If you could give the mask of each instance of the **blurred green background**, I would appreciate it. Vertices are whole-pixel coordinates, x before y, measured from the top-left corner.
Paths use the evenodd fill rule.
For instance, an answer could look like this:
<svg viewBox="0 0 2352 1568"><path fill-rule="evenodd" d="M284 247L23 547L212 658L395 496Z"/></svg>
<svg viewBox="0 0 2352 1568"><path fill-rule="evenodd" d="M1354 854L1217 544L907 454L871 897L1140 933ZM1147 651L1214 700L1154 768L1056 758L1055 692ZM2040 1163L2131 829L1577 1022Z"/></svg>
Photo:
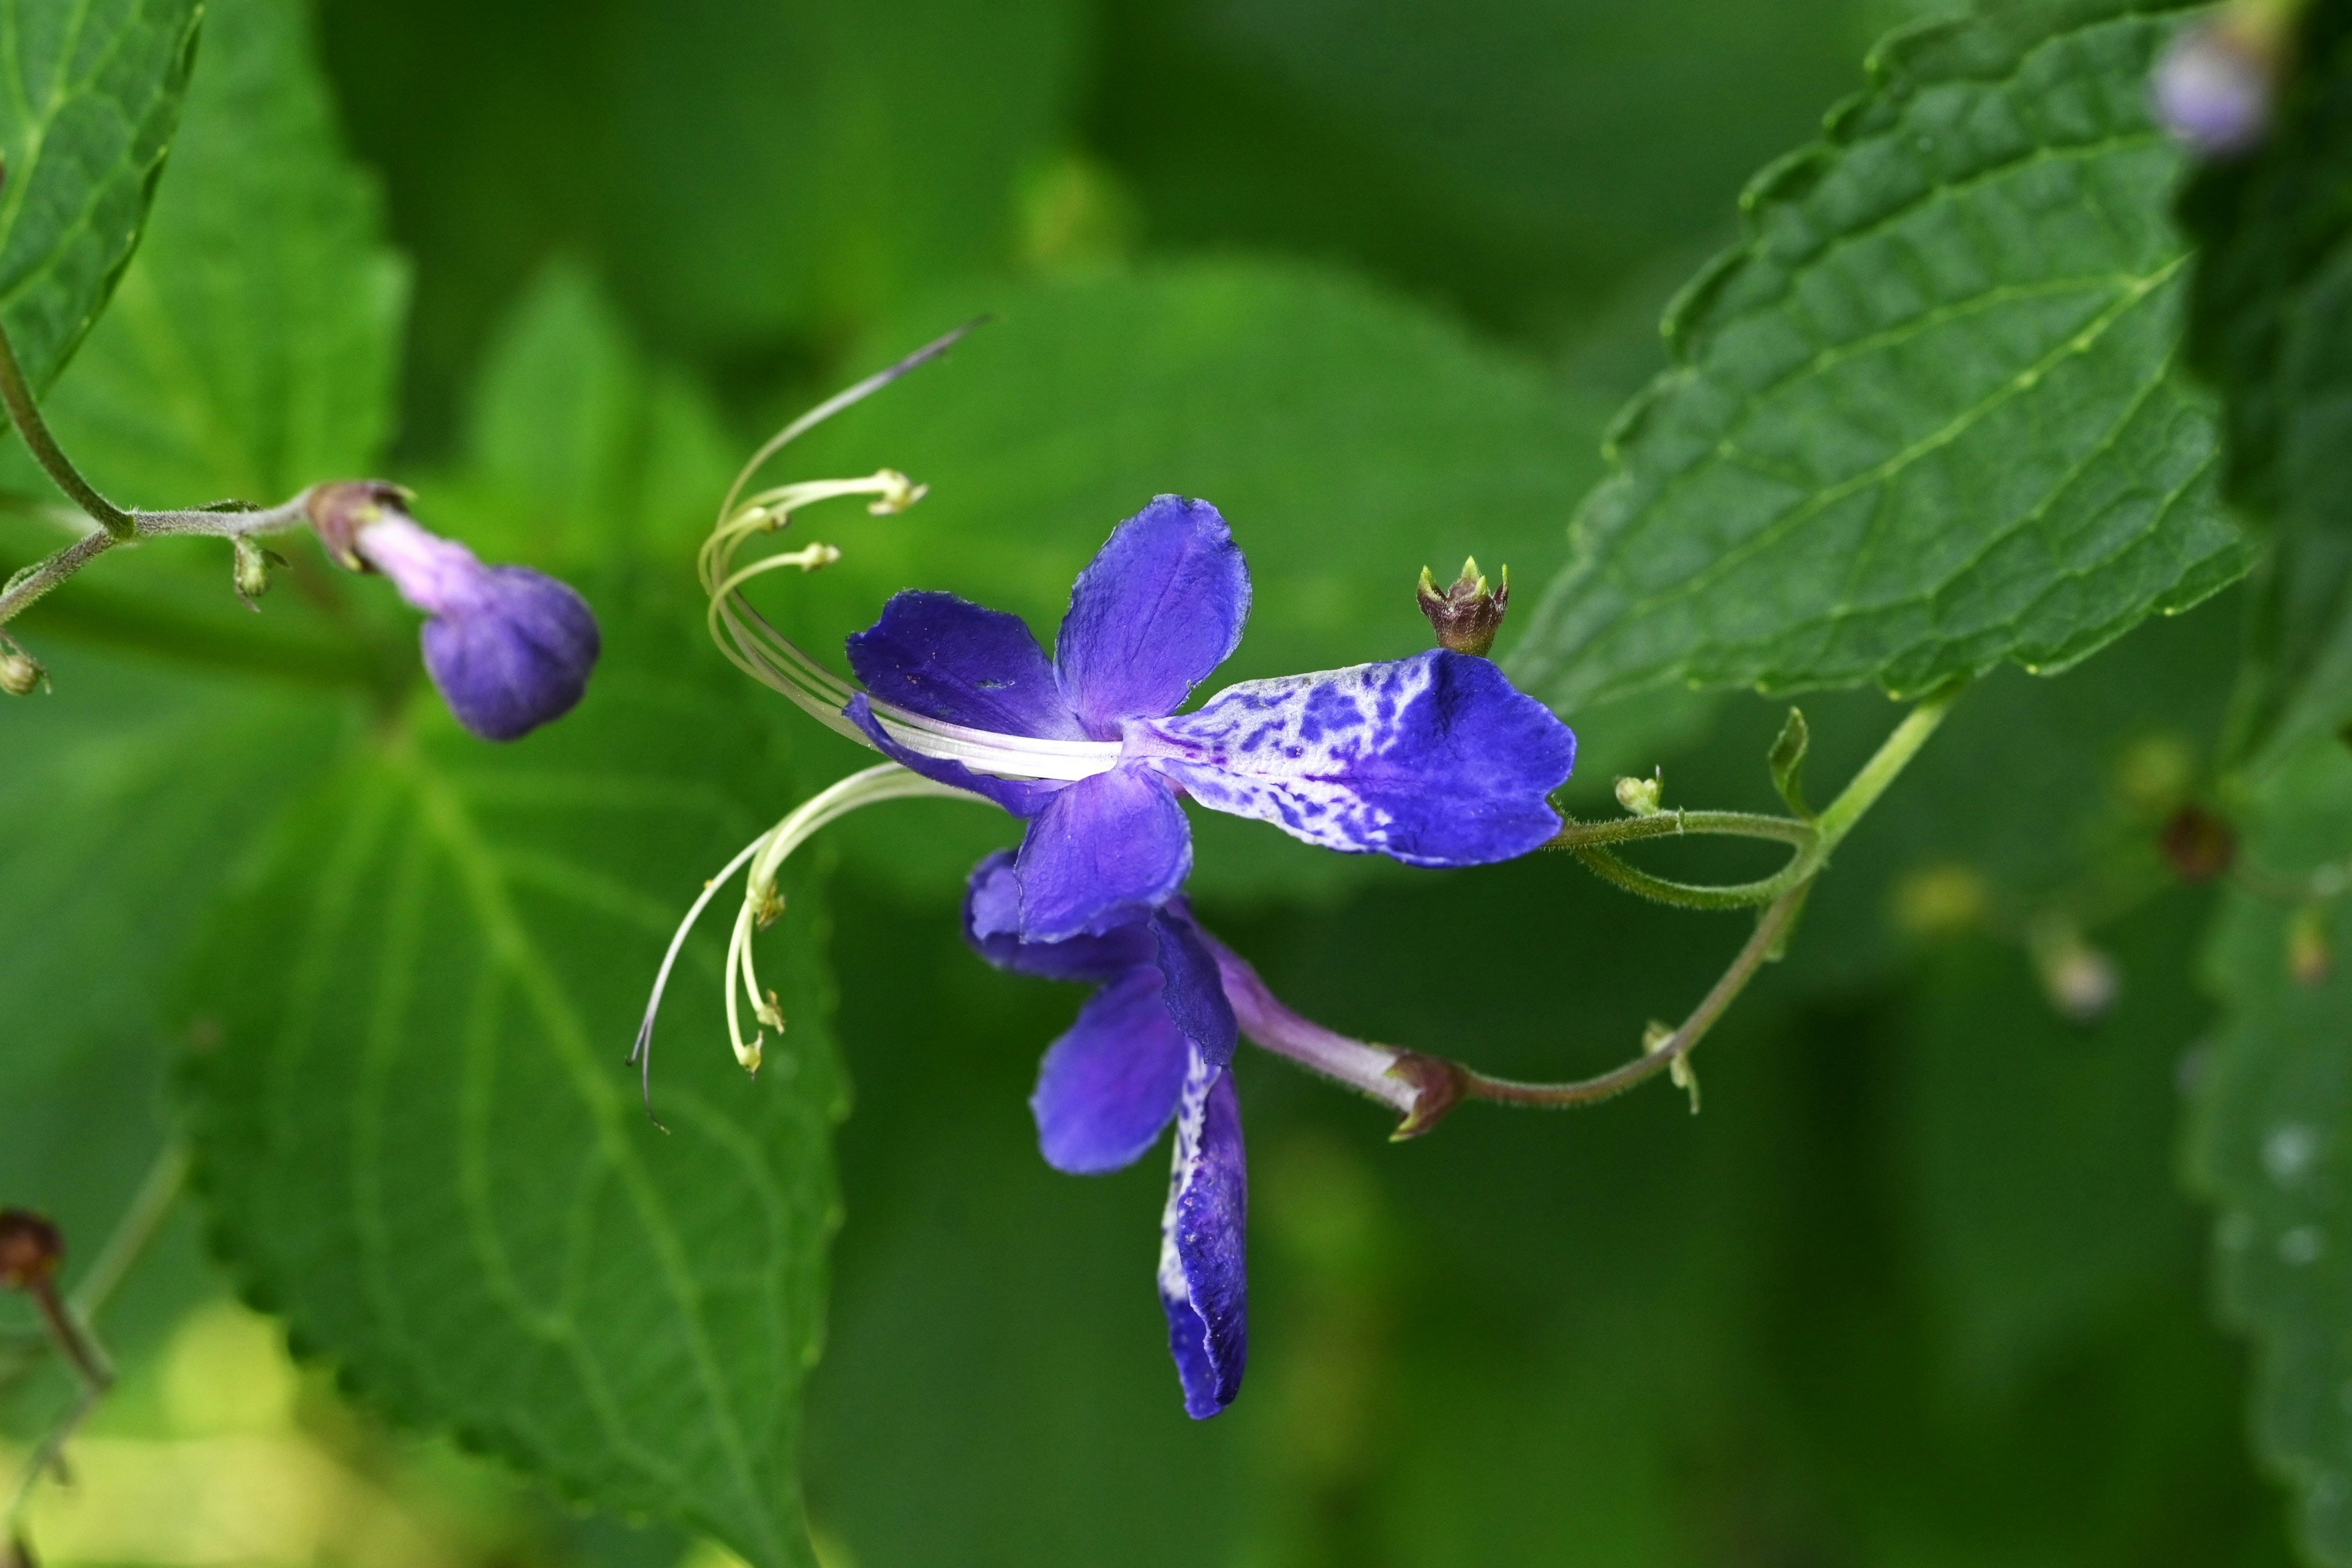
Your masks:
<svg viewBox="0 0 2352 1568"><path fill-rule="evenodd" d="M1705 1114L1664 1087L1569 1117L1467 1108L1429 1140L1391 1147L1380 1115L1260 1057L1240 1065L1253 1165L1253 1372L1240 1404L1208 1425L1181 1416L1150 1283L1162 1173L1067 1179L1037 1160L1024 1097L1076 994L985 970L955 935L959 872L1005 825L926 805L845 829L834 890L840 1036L855 1083L827 1348L813 1381L805 1486L828 1568L961 1563L1818 1568L2287 1563L2282 1500L2245 1457L2242 1353L2208 1321L2200 1221L2174 1180L2180 1102L2210 1012L2192 978L2208 899L2168 883L2151 847L2158 823L2204 783L2235 650L2235 595L2137 634L2061 682L1990 677L1842 855L1791 953L1700 1053ZM1654 326L1667 297L1733 229L1739 186L1855 86L1869 41L1911 14L1899 0L324 0L315 29L348 147L377 174L414 289L394 464L454 532L527 559L601 530L677 577L734 457L811 398L982 309L1003 321L812 451L809 472L892 462L937 487L902 536L864 535L803 607L812 645L856 625L896 586L955 586L1049 621L1069 571L1123 508L1162 488L1258 506L1259 624L1234 675L1383 656L1420 646L1411 580L1472 550L1535 588L1556 569L1609 412L1663 363ZM184 1211L110 1321L131 1378L84 1447L85 1491L43 1525L54 1562L668 1564L715 1556L672 1531L580 1519L476 1459L389 1434L289 1361L270 1324L226 1303ZM1328 861L1218 823L1202 836L1203 916L1301 1009L1338 1027L1531 1077L1601 1070L1698 994L1742 935L1737 922L1637 906L1561 860L1435 877ZM326 744L335 716L156 666L96 617L43 645L60 683L145 715L97 779L153 840L104 837L127 879L200 889L273 787L265 770L217 824L155 821L140 781L184 744L191 704L283 757ZM152 1014L131 994L72 1026L108 1043L0 1090L59 1109L0 1145L0 1181L97 1236L144 1171L166 1112ZM1619 771L1664 765L1669 802L1764 808L1777 707L1743 698L1578 716L1588 801ZM2024 935L2076 931L2117 966L2120 1002L2090 1025L2058 1015ZM1817 779L1851 769L1895 718L1870 693L1811 700ZM1363 519L1395 556L1326 571ZM20 1436L55 1386L33 1383L6 1409ZM0 795L88 786L17 769ZM1741 868L1670 846L1662 870Z"/></svg>

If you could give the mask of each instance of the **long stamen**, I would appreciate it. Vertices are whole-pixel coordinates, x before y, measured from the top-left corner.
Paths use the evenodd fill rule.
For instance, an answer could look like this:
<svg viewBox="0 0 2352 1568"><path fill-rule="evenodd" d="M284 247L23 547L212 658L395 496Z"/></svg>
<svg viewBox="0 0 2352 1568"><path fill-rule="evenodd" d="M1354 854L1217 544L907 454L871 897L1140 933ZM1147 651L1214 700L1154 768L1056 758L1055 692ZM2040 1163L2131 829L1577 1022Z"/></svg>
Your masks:
<svg viewBox="0 0 2352 1568"><path fill-rule="evenodd" d="M708 880L676 931L658 970L652 993L627 1062L641 1066L641 1090L646 1114L657 1128L663 1125L654 1114L650 1094L650 1046L653 1030L671 972L691 930L721 886L766 843L771 834L763 834L740 849L721 870Z"/></svg>
<svg viewBox="0 0 2352 1568"><path fill-rule="evenodd" d="M889 468L858 479L805 481L771 488L741 500L752 473L797 435L950 346L961 331L940 341L805 415L765 445L739 476L698 557L698 574L709 601L708 627L724 655L746 673L781 693L833 731L869 747L872 741L842 713L859 689L803 652L743 597L740 590L754 577L789 566L810 572L840 559L838 547L820 543L738 566L737 556L755 538L788 528L796 510L821 501L861 495L875 497L867 510L880 516L904 510L921 498L925 489ZM930 719L867 694L877 718L898 743L1002 777L1076 780L1108 772L1120 751L1116 742L1067 742L995 733Z"/></svg>
<svg viewBox="0 0 2352 1568"><path fill-rule="evenodd" d="M782 1032L784 1020L770 994L760 988L752 954L752 939L782 908L775 879L788 856L823 827L864 806L900 798L979 799L887 762L847 776L806 801L740 850L705 886L675 932L659 970L628 1061L641 1066L641 1083L647 1116L654 1121L650 1093L650 1039L672 970L690 931L720 887L737 870L750 865L743 902L731 931L724 968L724 989L730 1044L740 1065L756 1073L762 1057L764 1032L747 1039L740 1026L739 994L751 997L755 1018Z"/></svg>

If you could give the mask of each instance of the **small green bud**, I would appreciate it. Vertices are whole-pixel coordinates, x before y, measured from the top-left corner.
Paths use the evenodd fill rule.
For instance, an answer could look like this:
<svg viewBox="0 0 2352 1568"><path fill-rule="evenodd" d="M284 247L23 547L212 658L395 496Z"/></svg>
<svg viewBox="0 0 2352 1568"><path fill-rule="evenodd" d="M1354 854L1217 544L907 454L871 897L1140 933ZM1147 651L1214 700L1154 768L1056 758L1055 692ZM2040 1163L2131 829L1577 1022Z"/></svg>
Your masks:
<svg viewBox="0 0 2352 1568"><path fill-rule="evenodd" d="M239 597L249 609L258 612L257 599L268 591L274 554L249 535L238 535L234 540L233 584Z"/></svg>
<svg viewBox="0 0 2352 1568"><path fill-rule="evenodd" d="M1990 922L1995 902L1991 887L1978 870L1957 861L1918 866L1905 873L1895 889L1892 910L1896 925L1907 933L1927 939L1947 938L1982 928Z"/></svg>
<svg viewBox="0 0 2352 1568"><path fill-rule="evenodd" d="M47 672L43 666L20 647L4 639L0 639L0 691L11 696L26 696L47 682Z"/></svg>
<svg viewBox="0 0 2352 1568"><path fill-rule="evenodd" d="M1473 557L1466 559L1460 575L1449 588L1439 590L1428 567L1423 569L1416 592L1420 606L1430 622L1441 647L1477 657L1486 657L1507 614L1509 588L1507 567L1502 569L1500 587L1492 588Z"/></svg>
<svg viewBox="0 0 2352 1568"><path fill-rule="evenodd" d="M1654 773L1647 778L1620 776L1614 783L1615 796L1622 807L1634 816L1654 816L1660 812L1663 785L1662 773Z"/></svg>

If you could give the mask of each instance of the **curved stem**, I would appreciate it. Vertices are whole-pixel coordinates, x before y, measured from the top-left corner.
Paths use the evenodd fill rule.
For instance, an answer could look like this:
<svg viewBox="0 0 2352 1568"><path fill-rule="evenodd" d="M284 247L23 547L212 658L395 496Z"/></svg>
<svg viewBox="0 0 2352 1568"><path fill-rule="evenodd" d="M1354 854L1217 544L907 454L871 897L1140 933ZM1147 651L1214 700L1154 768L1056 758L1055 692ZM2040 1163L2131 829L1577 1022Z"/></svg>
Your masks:
<svg viewBox="0 0 2352 1568"><path fill-rule="evenodd" d="M1641 816L1595 822L1567 821L1559 834L1541 847L1570 850L1654 837L1697 834L1747 837L1789 843L1802 847L1810 846L1818 835L1813 825L1796 818L1740 812L1673 809Z"/></svg>
<svg viewBox="0 0 2352 1568"><path fill-rule="evenodd" d="M1783 931L1793 918L1806 889L1801 885L1784 893L1766 910L1748 942L1684 1024L1660 1044L1633 1062L1592 1079L1559 1084L1538 1084L1494 1078L1463 1068L1464 1097L1531 1107L1563 1108L1587 1104L1612 1097L1666 1069L1690 1052L1772 953Z"/></svg>
<svg viewBox="0 0 2352 1568"><path fill-rule="evenodd" d="M1728 910L1764 905L1811 877L1821 861L1810 853L1810 845L1792 858L1789 865L1772 877L1740 884L1693 884L1660 878L1632 866L1603 847L1580 847L1572 851L1580 861L1597 875L1622 889L1661 903L1706 910Z"/></svg>
<svg viewBox="0 0 2352 1568"><path fill-rule="evenodd" d="M137 528L131 515L105 499L67 458L45 423L5 329L0 331L0 398L30 452L51 480L117 542L136 536Z"/></svg>
<svg viewBox="0 0 2352 1568"><path fill-rule="evenodd" d="M1636 1060L1591 1079L1546 1084L1493 1078L1458 1064L1447 1064L1462 1097L1524 1106L1559 1108L1585 1105L1622 1092L1684 1059L1765 963L1778 959L1806 898L1834 847L1871 808L1936 731L1964 687L1956 681L1919 702L1811 826L1794 819L1747 817L1741 826L1712 830L1753 833L1757 825L1784 823L1805 831L1804 838L1780 829L1773 834L1801 845L1788 867L1776 876L1755 883L1712 888L1669 882L1631 868L1601 846L1613 840L1597 834L1563 845L1597 873L1629 890L1696 907L1719 909L1767 903L1749 939L1683 1025ZM1670 835L1702 818L1738 817L1739 814L1660 814L1619 824L1570 826L1623 827L1615 841ZM1671 816L1682 820L1651 828Z"/></svg>

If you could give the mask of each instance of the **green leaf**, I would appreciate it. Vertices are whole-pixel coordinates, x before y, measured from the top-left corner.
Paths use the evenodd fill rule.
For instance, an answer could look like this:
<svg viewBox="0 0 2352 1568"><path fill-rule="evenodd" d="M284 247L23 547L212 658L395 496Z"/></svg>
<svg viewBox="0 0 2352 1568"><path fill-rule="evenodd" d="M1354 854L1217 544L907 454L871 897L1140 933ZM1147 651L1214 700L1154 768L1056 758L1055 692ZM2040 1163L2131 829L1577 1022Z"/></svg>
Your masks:
<svg viewBox="0 0 2352 1568"><path fill-rule="evenodd" d="M573 264L560 261L550 266L499 327L475 393L461 468L424 484L436 520L488 556L561 566L624 555L686 567L743 458L698 384L646 359L591 275Z"/></svg>
<svg viewBox="0 0 2352 1568"><path fill-rule="evenodd" d="M50 1213L68 1236L68 1289L93 1258L171 1137L163 1089L173 1053L163 1001L187 954L205 905L287 801L313 788L362 718L353 703L299 688L267 687L65 647L49 656L60 695L0 704L0 820L14 826L0 841L0 905L10 912L0 951L0 994L8 999L7 1045L0 1052L0 1196ZM128 1352L160 1333L173 1311L211 1282L195 1258L194 1226L176 1226L162 1258L145 1261L100 1325L111 1350ZM0 1392L19 1432L35 1432L62 1405L62 1375L15 1397L0 1350ZM30 1323L29 1307L0 1317Z"/></svg>
<svg viewBox="0 0 2352 1568"><path fill-rule="evenodd" d="M2174 18L2127 0L2058 0L1898 33L1872 58L1872 88L1831 113L1823 141L1768 169L1744 198L1749 237L1689 286L1665 325L1675 365L1622 416L1610 439L1617 470L1577 515L1567 569L1550 589L1509 668L1559 707L1675 682L1786 689L1874 681L1908 694L2011 660L2048 671L2079 659L2150 614L2190 605L2243 572L2247 552L2214 500L2214 419L2172 363L2186 253L2165 212L2179 157L2149 120L2145 76Z"/></svg>
<svg viewBox="0 0 2352 1568"><path fill-rule="evenodd" d="M2326 4L2310 6L2268 141L2253 156L2209 163L2182 193L2181 218L2200 247L2191 282L2188 342L2190 365L2221 391L2225 437L2224 487L2231 500L2267 526L2269 555L2257 575L2258 608L2249 626L2248 674L2234 740L2240 753L2277 755L2316 730L2336 728L2352 716L2352 466L2343 458L2352 415L2352 204L2341 178L2352 137L2352 9Z"/></svg>
<svg viewBox="0 0 2352 1568"><path fill-rule="evenodd" d="M429 697L278 838L268 865L212 928L190 1020L216 1047L194 1058L188 1083L200 1184L226 1258L256 1302L288 1318L297 1342L404 1423L450 1432L603 1509L662 1515L719 1536L760 1567L808 1562L793 1468L802 1381L820 1342L826 1240L838 1218L829 1139L846 1096L829 1032L823 897L810 875L788 877L789 911L759 948L791 1023L753 1082L725 1048L719 971L736 898L724 893L679 963L656 1037L659 1131L639 1109L635 1072L622 1064L671 929L705 879L789 804L793 770L769 748L684 603L645 605L606 594L604 665L577 713L517 744L491 748L459 732Z"/></svg>
<svg viewBox="0 0 2352 1568"><path fill-rule="evenodd" d="M2208 1021L2209 1009L2195 993L2193 953L2202 903L2179 895L2093 937L2117 966L2121 986L2114 1012L2089 1026L2067 1021L2048 1000L2021 946L1971 939L1934 952L1905 1011L1912 1047L1905 1055L1895 1144L1906 1167L1906 1231L1923 1264L1927 1302L1944 1325L1946 1385L1975 1401L2011 1393L2063 1358L2095 1344L2120 1303L2175 1288L2193 1278L2195 1211L2174 1193L2179 1060Z"/></svg>
<svg viewBox="0 0 2352 1568"><path fill-rule="evenodd" d="M21 364L37 389L48 384L97 319L136 243L173 129L195 44L198 0L5 0L0 11L0 151L5 156L5 188L0 188L0 311Z"/></svg>
<svg viewBox="0 0 2352 1568"><path fill-rule="evenodd" d="M184 123L144 244L107 314L46 409L63 446L101 489L128 505L189 506L230 497L273 503L314 482L371 473L390 434L406 289L405 267L387 249L375 181L341 153L328 90L311 58L308 6L298 0L207 0L205 47L188 92Z"/></svg>
<svg viewBox="0 0 2352 1568"><path fill-rule="evenodd" d="M1208 685L1409 655L1430 643L1413 590L1423 566L1475 554L1493 569L1546 558L1558 518L1591 475L1576 459L1600 422L1594 404L1555 389L1535 365L1477 344L1448 322L1342 276L1303 268L1205 263L941 300L880 331L855 363L883 363L984 305L1002 316L954 352L825 427L768 470L788 478L898 468L932 487L925 501L902 516L873 520L845 505L811 512L794 537L832 541L845 552L838 565L759 595L816 656L838 659L843 637L871 623L890 594L908 587L939 588L1022 615L1049 645L1076 575L1117 523L1164 491L1197 496L1220 507L1247 554L1255 591L1251 622L1237 655ZM1257 825L1201 814L1199 864L1206 889L1276 899L1330 889L1370 862L1329 855ZM927 813L939 827L877 841L887 819L851 829L927 887L954 886L1002 832L1004 818L952 805L902 808L907 826Z"/></svg>
<svg viewBox="0 0 2352 1568"><path fill-rule="evenodd" d="M2245 892L2231 895L2208 950L2208 976L2222 1005L2222 1023L2197 1083L2189 1157L2194 1185L2219 1209L2217 1262L2222 1315L2255 1340L2254 1436L2263 1458L2296 1486L2307 1542L2318 1562L2352 1564L2352 910L2340 897L2302 911L2287 900ZM2352 754L2326 740L2301 749L2264 787L2246 818L2245 859L2269 882L2340 885L2344 847L2352 841ZM2324 979L2293 973L2296 925L2307 920L2334 959Z"/></svg>

